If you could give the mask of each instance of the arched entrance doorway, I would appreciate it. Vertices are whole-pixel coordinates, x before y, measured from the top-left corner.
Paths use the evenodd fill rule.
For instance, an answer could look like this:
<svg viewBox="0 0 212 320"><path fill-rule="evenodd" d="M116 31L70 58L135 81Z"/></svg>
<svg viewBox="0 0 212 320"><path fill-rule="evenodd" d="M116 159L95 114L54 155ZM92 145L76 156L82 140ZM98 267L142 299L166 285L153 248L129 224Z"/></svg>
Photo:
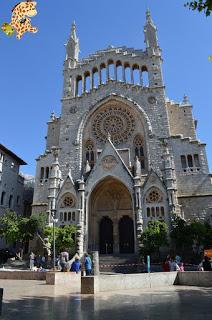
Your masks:
<svg viewBox="0 0 212 320"><path fill-rule="evenodd" d="M107 217L103 217L100 222L99 235L99 250L100 254L112 254L113 252L113 223L111 219Z"/></svg>
<svg viewBox="0 0 212 320"><path fill-rule="evenodd" d="M119 245L120 253L134 253L134 233L133 220L128 216L124 216L120 219L119 224Z"/></svg>
<svg viewBox="0 0 212 320"><path fill-rule="evenodd" d="M134 238L133 216L132 198L126 186L118 180L112 177L107 177L98 184L93 190L89 200L88 229L88 250L97 250L103 254L116 254L120 253L119 228L119 222L122 217L126 215L130 218L125 222L130 224L129 228L132 236ZM132 245L130 241L130 248L135 248L134 247L134 240ZM122 233L123 228L121 228Z"/></svg>

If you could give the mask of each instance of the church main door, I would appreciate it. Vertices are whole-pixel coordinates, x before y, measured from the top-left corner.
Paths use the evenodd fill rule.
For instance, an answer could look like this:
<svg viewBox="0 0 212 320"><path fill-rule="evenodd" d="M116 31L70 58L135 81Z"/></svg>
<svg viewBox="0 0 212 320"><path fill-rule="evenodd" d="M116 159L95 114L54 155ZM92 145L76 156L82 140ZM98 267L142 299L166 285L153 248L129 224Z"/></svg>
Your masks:
<svg viewBox="0 0 212 320"><path fill-rule="evenodd" d="M134 253L134 232L133 223L132 219L128 216L125 216L121 218L119 222L119 243L120 253Z"/></svg>
<svg viewBox="0 0 212 320"><path fill-rule="evenodd" d="M112 254L113 252L113 223L111 219L107 217L103 217L100 223L99 233L100 245L100 254Z"/></svg>
<svg viewBox="0 0 212 320"><path fill-rule="evenodd" d="M94 189L90 197L89 204L88 231L88 250L98 250L102 254L114 254L134 252L134 230L132 200L129 191L123 183L112 177L107 177L100 182ZM125 219L121 218L127 216Z"/></svg>

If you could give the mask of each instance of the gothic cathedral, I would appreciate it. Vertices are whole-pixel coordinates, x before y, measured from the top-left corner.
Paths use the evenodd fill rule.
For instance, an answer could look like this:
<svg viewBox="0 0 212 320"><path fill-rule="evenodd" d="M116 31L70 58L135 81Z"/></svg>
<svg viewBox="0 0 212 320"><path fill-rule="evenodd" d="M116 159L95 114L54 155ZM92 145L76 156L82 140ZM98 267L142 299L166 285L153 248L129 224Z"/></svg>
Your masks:
<svg viewBox="0 0 212 320"><path fill-rule="evenodd" d="M56 215L59 226L77 224L77 247L80 254L88 250L98 250L101 254L138 253L138 236L145 228L149 221L164 220L171 229L172 219L176 215L189 219L210 219L212 215L212 186L208 168L205 146L196 136L197 121L193 118L191 105L186 95L181 103L176 103L167 99L162 74L162 63L161 50L158 44L157 31L148 10L144 30L146 50L110 46L79 61L79 40L76 34L76 25L72 25L71 34L66 46L66 56L64 64L64 84L61 116L51 115L48 125L45 153L38 157L33 208L33 213L48 212L48 223L52 224L52 212Z"/></svg>

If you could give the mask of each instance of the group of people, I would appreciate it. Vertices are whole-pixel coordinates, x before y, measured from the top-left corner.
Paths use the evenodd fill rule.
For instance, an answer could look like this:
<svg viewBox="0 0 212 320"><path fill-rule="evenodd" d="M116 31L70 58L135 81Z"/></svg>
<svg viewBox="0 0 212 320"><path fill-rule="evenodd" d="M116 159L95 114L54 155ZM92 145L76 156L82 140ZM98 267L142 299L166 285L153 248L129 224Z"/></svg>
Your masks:
<svg viewBox="0 0 212 320"><path fill-rule="evenodd" d="M30 270L40 269L44 269L46 265L46 260L45 256L41 255L36 256L33 251L31 251L29 257L30 266Z"/></svg>
<svg viewBox="0 0 212 320"><path fill-rule="evenodd" d="M84 267L86 275L87 276L91 275L92 267L92 262L90 257L86 252L84 255ZM80 259L77 255L75 258L75 261L72 263L70 271L78 273L80 272L82 267L81 264Z"/></svg>
<svg viewBox="0 0 212 320"><path fill-rule="evenodd" d="M60 253L56 261L57 269L63 272L67 272L69 271L78 273L84 270L85 270L86 276L87 276L91 275L92 269L92 262L90 257L87 252L84 255L84 259L79 260L81 259L80 258L77 253L74 258L74 260L71 264L71 259L69 262L69 253L64 251ZM30 266L30 270L34 271L38 271L41 269L45 270L44 269L46 264L46 260L44 256L40 255L36 256L33 251L31 251L29 257Z"/></svg>
<svg viewBox="0 0 212 320"><path fill-rule="evenodd" d="M74 260L71 264L71 267L70 265L70 261L68 261L68 257L62 253L61 252L58 262L58 266L62 272L67 272L69 271L79 273L81 270L82 272L83 267L79 257L78 254L75 255ZM87 276L91 274L92 268L92 262L90 257L86 252L84 255L84 259L82 259L84 265L84 269Z"/></svg>
<svg viewBox="0 0 212 320"><path fill-rule="evenodd" d="M175 257L168 255L166 259L164 260L163 265L163 270L164 272L175 271L184 271L184 265L180 256L178 255L175 256ZM197 270L200 271L212 271L212 265L209 257L207 256L206 255L198 266Z"/></svg>
<svg viewBox="0 0 212 320"><path fill-rule="evenodd" d="M184 270L184 265L182 261L181 262L181 257L179 255L173 256L168 255L164 261L162 267L164 272L179 271L183 272Z"/></svg>

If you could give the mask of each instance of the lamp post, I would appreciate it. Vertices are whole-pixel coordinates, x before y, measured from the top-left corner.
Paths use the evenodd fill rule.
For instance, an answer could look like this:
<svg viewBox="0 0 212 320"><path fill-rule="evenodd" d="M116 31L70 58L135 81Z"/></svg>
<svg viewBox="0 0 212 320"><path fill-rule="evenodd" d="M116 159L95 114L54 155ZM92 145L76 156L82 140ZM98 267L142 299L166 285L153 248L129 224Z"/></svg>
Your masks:
<svg viewBox="0 0 212 320"><path fill-rule="evenodd" d="M56 212L56 210L57 209L53 208L53 201L51 201L51 214L53 225L53 269L55 272L55 265L56 257L55 242L55 223L59 222L58 221L58 218L57 220L55 216Z"/></svg>

